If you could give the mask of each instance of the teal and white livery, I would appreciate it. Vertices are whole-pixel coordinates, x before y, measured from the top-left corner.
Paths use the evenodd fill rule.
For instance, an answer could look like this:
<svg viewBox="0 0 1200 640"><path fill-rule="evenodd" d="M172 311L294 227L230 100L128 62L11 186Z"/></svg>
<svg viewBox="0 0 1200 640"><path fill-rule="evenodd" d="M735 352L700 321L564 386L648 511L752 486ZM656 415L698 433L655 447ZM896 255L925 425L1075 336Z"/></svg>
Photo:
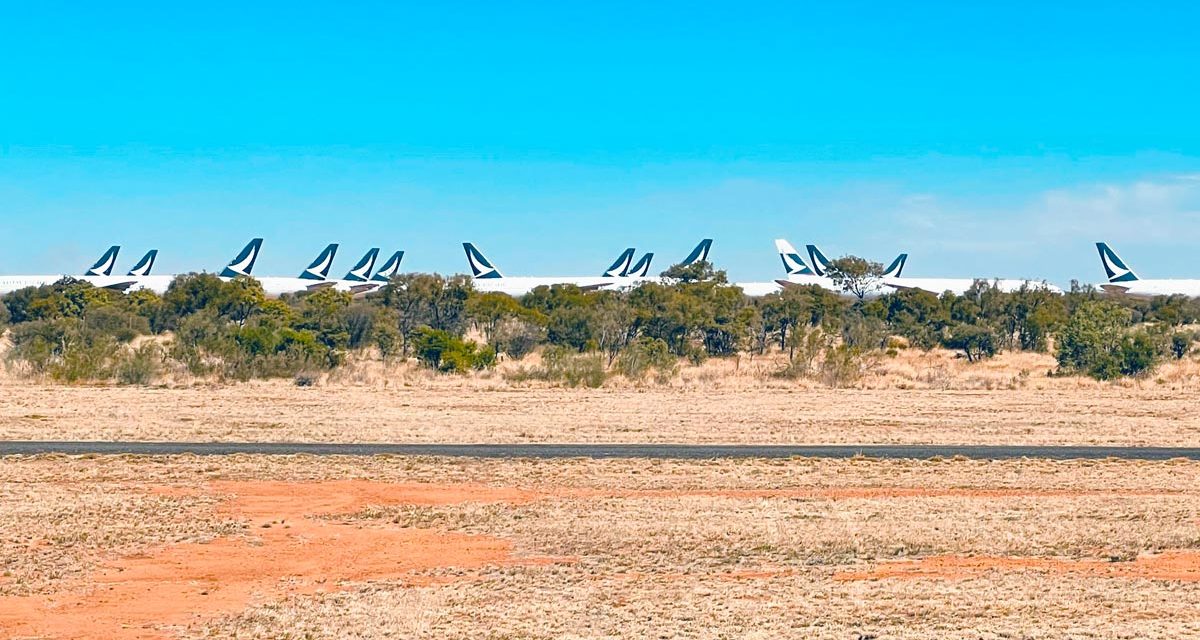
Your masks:
<svg viewBox="0 0 1200 640"><path fill-rule="evenodd" d="M883 272L882 276L885 278L894 277L900 277L907 260L908 254L906 253L900 253L894 260Z"/></svg>
<svg viewBox="0 0 1200 640"><path fill-rule="evenodd" d="M360 260L342 279L346 281L365 282L370 281L370 275L381 249L377 248L371 248Z"/></svg>
<svg viewBox="0 0 1200 640"><path fill-rule="evenodd" d="M371 281L383 284L389 283L391 279L398 274L405 252L403 251L396 251L372 277Z"/></svg>
<svg viewBox="0 0 1200 640"><path fill-rule="evenodd" d="M354 294L364 294L378 288L381 283L371 280L371 273L380 251L380 248L371 248L346 274L341 280L337 280L334 285L338 291L348 291Z"/></svg>
<svg viewBox="0 0 1200 640"><path fill-rule="evenodd" d="M1101 289L1107 293L1143 298L1149 298L1160 296L1181 295L1191 297L1200 297L1200 279L1145 279L1138 276L1128 265L1110 246L1103 242L1097 242L1096 246L1108 281L1100 285Z"/></svg>
<svg viewBox="0 0 1200 640"><path fill-rule="evenodd" d="M1138 281L1138 277L1112 249L1105 242L1097 242L1096 245L1102 264L1107 276L1108 283L1113 284Z"/></svg>
<svg viewBox="0 0 1200 640"><path fill-rule="evenodd" d="M464 242L463 245L472 274L475 279L499 279L504 277L502 273L470 242Z"/></svg>
<svg viewBox="0 0 1200 640"><path fill-rule="evenodd" d="M233 278L239 276L249 276L260 252L263 240L262 238L253 238L242 250L222 271L219 275L226 278Z"/></svg>
<svg viewBox="0 0 1200 640"><path fill-rule="evenodd" d="M648 276L653 258L655 254L650 251L642 256L639 260L628 269L625 277L644 278Z"/></svg>
<svg viewBox="0 0 1200 640"><path fill-rule="evenodd" d="M604 271L603 277L615 278L628 276L636 249L632 247L625 249L617 258L609 268Z"/></svg>
<svg viewBox="0 0 1200 640"><path fill-rule="evenodd" d="M330 243L309 266L299 275L300 279L323 281L328 279L328 275L337 252L339 245L335 243Z"/></svg>
<svg viewBox="0 0 1200 640"><path fill-rule="evenodd" d="M84 273L88 276L110 276L116 263L120 248L117 244L109 248L94 265Z"/></svg>
<svg viewBox="0 0 1200 640"><path fill-rule="evenodd" d="M126 276L141 277L150 275L158 252L157 249L151 249L133 266Z"/></svg>
<svg viewBox="0 0 1200 640"><path fill-rule="evenodd" d="M622 279L603 276L589 277L507 277L470 242L464 242L463 246L469 266L473 275L475 288L482 292L497 292L515 296L523 296L539 286L573 285L585 290L594 290L616 284L627 279Z"/></svg>

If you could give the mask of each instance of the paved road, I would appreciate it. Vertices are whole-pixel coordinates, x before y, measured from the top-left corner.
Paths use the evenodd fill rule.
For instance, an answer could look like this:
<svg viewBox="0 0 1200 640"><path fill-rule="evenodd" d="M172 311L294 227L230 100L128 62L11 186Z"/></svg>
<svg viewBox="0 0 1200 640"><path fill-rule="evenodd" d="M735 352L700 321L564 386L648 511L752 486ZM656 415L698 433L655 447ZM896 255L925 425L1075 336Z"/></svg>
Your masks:
<svg viewBox="0 0 1200 640"><path fill-rule="evenodd" d="M903 459L921 459L961 456L974 459L1013 459L1017 458L1165 460L1175 458L1200 459L1200 448L1079 446L966 446L944 445L781 445L563 444L376 444L260 443L90 442L0 441L0 455L58 453L75 455L94 454L176 455L181 454L210 455L254 454L273 455L383 455L497 458L642 458L669 459L768 458L812 457L819 458L847 458L859 455L876 458Z"/></svg>

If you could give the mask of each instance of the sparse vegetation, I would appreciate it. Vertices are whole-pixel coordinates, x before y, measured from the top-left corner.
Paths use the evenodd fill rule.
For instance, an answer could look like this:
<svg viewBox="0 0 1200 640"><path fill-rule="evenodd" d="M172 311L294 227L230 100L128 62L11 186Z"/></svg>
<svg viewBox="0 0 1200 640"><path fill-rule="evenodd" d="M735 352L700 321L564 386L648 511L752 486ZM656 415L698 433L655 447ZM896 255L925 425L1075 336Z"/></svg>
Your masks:
<svg viewBox="0 0 1200 640"><path fill-rule="evenodd" d="M884 355L895 357L894 339L916 349L952 348L972 365L1005 352L1056 353L1061 375L1083 374L1099 379L1146 376L1166 359L1184 359L1190 352L1194 334L1181 327L1200 321L1200 303L1179 296L1149 300L1100 297L1096 292L1076 287L1064 296L1029 287L1009 294L982 280L961 296L904 289L875 296L880 266L851 256L833 261L830 273L852 296L848 298L814 286L794 286L761 298L748 298L707 262L671 267L662 279L627 290L584 290L571 285L541 287L520 299L475 291L469 278L419 274L401 275L378 291L358 298L330 287L271 301L252 278L224 280L208 274L181 275L161 298L144 290L125 295L67 278L50 286L20 290L2 298L12 346L6 357L16 370L63 381L110 380L143 385L162 373L177 372L235 380L295 376L298 372L335 370L356 353L395 362L411 358L439 372L460 374L487 369L504 360L520 361L540 349L549 356L513 376L567 377L585 387L616 373L625 379L663 383L710 358L729 359L786 354L787 363L763 374L843 386L852 383ZM161 346L162 356L152 368L127 345L145 335ZM595 374L591 357L566 367L565 351L599 355L600 375ZM583 367L588 375L567 374Z"/></svg>

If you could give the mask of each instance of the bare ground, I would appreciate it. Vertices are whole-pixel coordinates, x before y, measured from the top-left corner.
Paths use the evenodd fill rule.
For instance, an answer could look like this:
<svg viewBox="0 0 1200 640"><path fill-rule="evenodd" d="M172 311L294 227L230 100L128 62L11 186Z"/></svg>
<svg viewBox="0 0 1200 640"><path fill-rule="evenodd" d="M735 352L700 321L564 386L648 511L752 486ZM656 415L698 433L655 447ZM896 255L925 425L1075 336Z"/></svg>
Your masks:
<svg viewBox="0 0 1200 640"><path fill-rule="evenodd" d="M94 457L37 456L0 459L0 636L63 638L359 638L760 637L1178 638L1200 635L1200 462L913 461L823 460L678 462L634 460L512 461L404 458Z"/></svg>

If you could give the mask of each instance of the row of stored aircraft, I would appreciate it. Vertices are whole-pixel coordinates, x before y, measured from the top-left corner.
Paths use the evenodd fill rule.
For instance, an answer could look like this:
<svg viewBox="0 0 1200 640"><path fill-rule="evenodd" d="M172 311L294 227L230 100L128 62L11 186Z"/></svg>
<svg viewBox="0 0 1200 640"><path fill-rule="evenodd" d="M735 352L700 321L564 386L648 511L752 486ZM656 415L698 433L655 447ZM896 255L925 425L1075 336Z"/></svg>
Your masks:
<svg viewBox="0 0 1200 640"><path fill-rule="evenodd" d="M339 245L330 243L309 266L293 277L251 275L264 241L255 237L217 275L225 280L241 276L256 278L270 297L328 288L355 294L367 294L380 288L399 272L405 251L396 251L378 270L374 269L381 249L372 247L342 278L329 278ZM521 296L542 285L569 284L586 290L631 288L646 283L663 282L663 277L650 275L654 253L645 253L638 259L635 248L626 248L609 267L596 276L507 276L471 242L462 243L476 290ZM158 251L150 250L123 275L113 275L121 247L113 245L83 274L0 276L0 295L20 289L46 285L70 276L100 287L129 292L144 289L163 294L177 276L152 274ZM904 252L894 259L865 295L874 296L897 290L914 289L940 294L947 291L961 295L981 280L1007 293L1026 287L1061 293L1061 289L1045 281L1005 278L915 278L902 275L909 256ZM784 238L774 241L785 271L784 277L768 282L734 282L750 296L760 296L778 292L785 287L811 285L842 292L829 274L831 262L816 245L806 245L807 259ZM1108 281L1099 287L1107 293L1141 297L1168 295L1200 296L1200 279L1142 279L1104 242L1095 244ZM704 238L679 264L686 265L707 261L713 240Z"/></svg>

